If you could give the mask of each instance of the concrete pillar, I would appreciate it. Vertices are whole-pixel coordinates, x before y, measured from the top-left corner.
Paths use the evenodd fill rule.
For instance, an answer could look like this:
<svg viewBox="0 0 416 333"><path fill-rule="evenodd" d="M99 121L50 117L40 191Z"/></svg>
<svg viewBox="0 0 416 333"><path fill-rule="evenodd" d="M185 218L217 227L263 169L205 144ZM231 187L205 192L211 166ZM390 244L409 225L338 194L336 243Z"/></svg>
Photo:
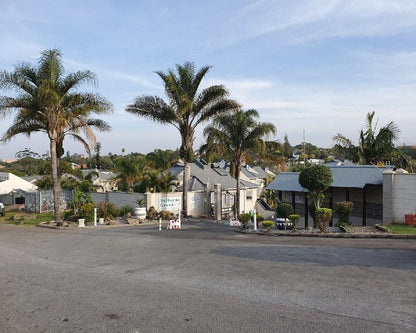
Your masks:
<svg viewBox="0 0 416 333"><path fill-rule="evenodd" d="M204 208L203 214L209 217L209 213L211 205L211 185L210 183L206 183L204 191L204 200L203 198L204 206L203 210Z"/></svg>
<svg viewBox="0 0 416 333"><path fill-rule="evenodd" d="M393 190L394 176L395 174L393 170L389 169L383 172L383 200L382 198L383 204L383 224L386 223L395 222L394 219L394 211L393 194Z"/></svg>
<svg viewBox="0 0 416 333"><path fill-rule="evenodd" d="M215 218L218 222L219 221L222 219L222 187L220 183L214 185L215 201Z"/></svg>

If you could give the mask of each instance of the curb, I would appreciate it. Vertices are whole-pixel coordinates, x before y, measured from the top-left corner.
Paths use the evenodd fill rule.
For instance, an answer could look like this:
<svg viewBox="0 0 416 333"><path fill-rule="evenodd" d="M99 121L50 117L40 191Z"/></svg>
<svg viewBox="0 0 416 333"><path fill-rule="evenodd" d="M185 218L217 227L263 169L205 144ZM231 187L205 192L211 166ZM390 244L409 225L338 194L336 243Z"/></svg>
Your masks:
<svg viewBox="0 0 416 333"><path fill-rule="evenodd" d="M255 231L247 232L240 230L234 230L237 232L247 234L253 234L261 236L282 237L310 237L333 238L352 238L363 239L367 238L384 239L416 239L416 234L357 234L335 233L329 233L325 234L315 233L272 233Z"/></svg>

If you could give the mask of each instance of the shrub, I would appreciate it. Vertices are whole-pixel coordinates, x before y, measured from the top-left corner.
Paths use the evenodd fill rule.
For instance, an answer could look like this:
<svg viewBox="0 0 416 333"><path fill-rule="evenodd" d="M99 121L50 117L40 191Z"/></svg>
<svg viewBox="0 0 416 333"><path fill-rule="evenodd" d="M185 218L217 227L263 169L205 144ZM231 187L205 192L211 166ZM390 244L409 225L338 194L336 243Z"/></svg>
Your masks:
<svg viewBox="0 0 416 333"><path fill-rule="evenodd" d="M105 221L108 221L115 218L118 214L118 210L116 206L112 203L108 202L101 202L99 206L98 213L98 217L100 218L104 218Z"/></svg>
<svg viewBox="0 0 416 333"><path fill-rule="evenodd" d="M95 204L93 203L85 203L81 206L80 211L80 215L85 218L86 222L93 222L94 218L94 212Z"/></svg>
<svg viewBox="0 0 416 333"><path fill-rule="evenodd" d="M261 214L257 213L256 214L256 219L257 223L259 223L263 221L264 219L264 218ZM251 220L253 223L254 219L254 216L255 215L251 216Z"/></svg>
<svg viewBox="0 0 416 333"><path fill-rule="evenodd" d="M164 220L168 220L172 218L170 217L173 217L173 213L172 213L168 211L160 211L159 214L160 218Z"/></svg>
<svg viewBox="0 0 416 333"><path fill-rule="evenodd" d="M293 208L291 204L287 203L283 203L279 204L276 210L277 215L282 218L288 218L289 216L289 215L293 214Z"/></svg>
<svg viewBox="0 0 416 333"><path fill-rule="evenodd" d="M123 206L118 209L118 213L117 215L122 217L132 213L132 209L131 207L126 205L127 206Z"/></svg>
<svg viewBox="0 0 416 333"><path fill-rule="evenodd" d="M350 219L353 209L353 203L349 201L344 201L340 202L337 202L337 206L335 210L335 214L338 218L338 222L345 223L346 225L350 225Z"/></svg>
<svg viewBox="0 0 416 333"><path fill-rule="evenodd" d="M300 218L301 216L296 214L292 214L288 216L289 220L293 223L293 230L297 230L297 224L300 220Z"/></svg>
<svg viewBox="0 0 416 333"><path fill-rule="evenodd" d="M267 230L268 231L269 231L273 228L274 224L274 222L269 220L265 220L267 221L263 221L262 224L263 228Z"/></svg>
<svg viewBox="0 0 416 333"><path fill-rule="evenodd" d="M327 228L328 224L331 219L332 215L332 210L327 208L318 208L316 211L316 221L317 225L321 232L327 232Z"/></svg>
<svg viewBox="0 0 416 333"><path fill-rule="evenodd" d="M153 207L155 206L151 206L151 208L150 206L147 212L147 218L151 220L156 219L158 218L159 214L155 208Z"/></svg>
<svg viewBox="0 0 416 333"><path fill-rule="evenodd" d="M238 216L238 220L242 223L242 229L246 229L248 228L248 224L251 220L251 218L250 214L246 213L243 213Z"/></svg>

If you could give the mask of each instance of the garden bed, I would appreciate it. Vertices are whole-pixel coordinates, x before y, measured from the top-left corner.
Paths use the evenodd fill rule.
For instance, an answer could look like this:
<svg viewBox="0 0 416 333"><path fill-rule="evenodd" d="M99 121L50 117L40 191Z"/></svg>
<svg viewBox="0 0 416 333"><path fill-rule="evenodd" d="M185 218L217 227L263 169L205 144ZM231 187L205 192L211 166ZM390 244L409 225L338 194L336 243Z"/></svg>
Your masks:
<svg viewBox="0 0 416 333"><path fill-rule="evenodd" d="M269 236L277 236L300 237L316 237L339 238L403 238L416 239L416 233L412 234L399 234L391 232L390 226L386 227L376 225L374 226L350 226L338 228L339 227L329 227L327 233L322 233L319 229L315 228L299 229L295 231L291 230L275 230L269 231L262 229L255 231L251 229L243 230L235 230L238 232L255 234Z"/></svg>

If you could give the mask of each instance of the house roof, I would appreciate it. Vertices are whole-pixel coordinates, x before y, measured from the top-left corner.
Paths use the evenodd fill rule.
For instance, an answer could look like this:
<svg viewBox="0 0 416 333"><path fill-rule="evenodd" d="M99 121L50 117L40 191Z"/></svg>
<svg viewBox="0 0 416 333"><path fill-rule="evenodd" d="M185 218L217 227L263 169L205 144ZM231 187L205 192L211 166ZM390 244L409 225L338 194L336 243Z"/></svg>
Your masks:
<svg viewBox="0 0 416 333"><path fill-rule="evenodd" d="M349 188L363 188L367 185L381 185L383 181L382 173L389 168L380 168L370 165L358 166L328 166L333 176L333 181L330 187ZM308 191L300 185L298 180L299 174L298 172L282 172L267 186L267 189L273 190L303 192Z"/></svg>
<svg viewBox="0 0 416 333"><path fill-rule="evenodd" d="M190 169L191 180L188 184L188 190L203 190L206 184L210 184L213 185L219 183L222 185L223 190L227 190L236 189L236 180L227 172L222 172L225 170L217 170L218 168L212 168L207 165L199 163L189 163ZM182 173L183 169L183 165L176 164L169 170L173 175L177 177ZM258 185L247 181L241 180L240 181L241 188L257 188L260 186Z"/></svg>

